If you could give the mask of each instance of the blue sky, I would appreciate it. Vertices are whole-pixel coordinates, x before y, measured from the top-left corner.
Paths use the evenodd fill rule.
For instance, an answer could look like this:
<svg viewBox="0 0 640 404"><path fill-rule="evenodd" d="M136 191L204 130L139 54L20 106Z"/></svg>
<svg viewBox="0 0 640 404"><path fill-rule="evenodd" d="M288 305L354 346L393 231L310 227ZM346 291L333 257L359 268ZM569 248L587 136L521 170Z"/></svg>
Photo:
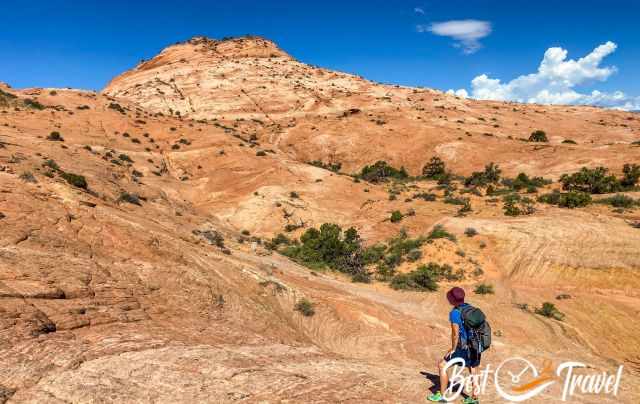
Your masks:
<svg viewBox="0 0 640 404"><path fill-rule="evenodd" d="M590 98L593 89L612 95L622 90L626 101L639 102L640 42L640 2L616 0L602 1L483 1L465 0L443 1L326 1L318 2L237 0L215 1L123 1L3 0L1 7L3 22L0 27L0 79L16 87L40 86L100 89L114 76L134 66L141 59L148 59L169 44L202 34L216 38L249 34L262 35L277 42L283 49L304 62L358 74L376 81L442 89L465 89L470 96L496 97L540 100L540 89L550 82L561 101L566 90L590 97L574 99L576 103L601 102L598 98ZM608 41L617 45L614 52L610 46L599 67L616 66L606 72L593 76L587 73L568 88L558 88L557 80L541 77L534 90L510 81L522 75L536 72L547 49L559 46L568 52L566 59L581 58ZM480 31L460 34L458 26L437 29L439 22L471 20ZM499 87L493 82L480 80L475 94L470 81L484 73L488 80L501 79ZM482 35L470 45L460 42L460 35ZM444 35L453 32L458 38Z"/></svg>

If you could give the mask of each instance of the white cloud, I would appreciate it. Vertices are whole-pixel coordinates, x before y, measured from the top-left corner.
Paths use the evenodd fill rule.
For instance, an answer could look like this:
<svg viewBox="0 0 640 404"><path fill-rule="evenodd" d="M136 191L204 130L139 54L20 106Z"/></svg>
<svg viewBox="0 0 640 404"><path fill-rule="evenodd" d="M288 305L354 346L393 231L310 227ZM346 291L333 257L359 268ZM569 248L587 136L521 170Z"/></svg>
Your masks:
<svg viewBox="0 0 640 404"><path fill-rule="evenodd" d="M456 96L462 98L468 98L468 93L465 89L453 90L451 89L446 92L447 94Z"/></svg>
<svg viewBox="0 0 640 404"><path fill-rule="evenodd" d="M574 87L600 81L605 81L613 74L617 72L616 66L600 66L604 58L614 52L618 46L610 41L597 47L589 54L577 60L567 59L568 52L564 49L557 47L547 49L536 73L520 76L506 83L502 83L500 79L491 78L485 74L475 77L471 82L471 98L489 100L512 101L531 103L552 104L581 104L623 109L640 109L640 97L630 97L620 91L605 93L595 90L590 93L581 93L576 91ZM467 91L463 89L452 93L461 96Z"/></svg>
<svg viewBox="0 0 640 404"><path fill-rule="evenodd" d="M415 7L414 10L414 12L418 14L423 14L424 16L425 12L424 9L420 7Z"/></svg>
<svg viewBox="0 0 640 404"><path fill-rule="evenodd" d="M472 54L479 50L482 46L479 40L489 35L492 30L491 23L487 21L473 20L454 20L450 21L433 23L429 25L417 25L418 32L430 32L439 36L444 36L452 38L456 41L454 46L462 48L465 54Z"/></svg>

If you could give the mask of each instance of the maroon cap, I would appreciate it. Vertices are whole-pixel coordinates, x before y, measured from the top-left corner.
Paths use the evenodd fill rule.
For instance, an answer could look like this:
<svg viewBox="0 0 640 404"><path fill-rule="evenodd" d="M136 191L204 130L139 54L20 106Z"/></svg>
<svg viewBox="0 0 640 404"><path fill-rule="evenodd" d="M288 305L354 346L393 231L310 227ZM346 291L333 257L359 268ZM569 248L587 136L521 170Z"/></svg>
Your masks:
<svg viewBox="0 0 640 404"><path fill-rule="evenodd" d="M465 293L463 289L459 287L455 287L453 288L447 292L446 296L448 300L453 306L457 306L463 304L464 302L465 297Z"/></svg>

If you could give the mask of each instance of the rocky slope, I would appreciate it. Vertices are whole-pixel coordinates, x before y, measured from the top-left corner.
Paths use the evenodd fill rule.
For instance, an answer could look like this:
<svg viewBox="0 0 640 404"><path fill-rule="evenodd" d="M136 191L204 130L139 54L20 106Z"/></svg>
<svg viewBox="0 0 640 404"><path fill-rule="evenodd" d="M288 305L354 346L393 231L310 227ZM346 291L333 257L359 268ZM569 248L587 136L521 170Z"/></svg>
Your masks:
<svg viewBox="0 0 640 404"><path fill-rule="evenodd" d="M332 272L314 272L264 248L263 242L289 225L304 225L290 236L326 222L356 227L368 245L397 235L402 226L412 236L428 233L438 223L456 235L458 241L440 240L422 247L423 261L448 263L469 273L481 265L483 275L469 275L460 283L470 291L481 281L495 284L496 295L471 295L471 300L491 315L495 344L485 357L493 366L510 356L523 356L536 362L582 360L602 371L626 365L620 397L578 396L575 402L636 402L640 397L638 308L639 303L640 231L629 224L640 220L638 209L619 213L599 204L573 211L539 204L535 215L512 218L503 215L501 203L481 195L470 195L473 211L461 218L434 181L410 182L390 193L391 184L371 184L307 164L310 159L343 163L342 171L353 172L378 159L404 165L415 175L433 154L442 157L455 171L465 175L491 161L499 162L509 176L520 171L554 177L583 165L606 165L615 171L628 162L638 161L640 149L629 144L640 137L640 122L636 115L593 108L505 104L461 100L430 90L386 86L299 63L268 41L256 37L219 41L198 38L165 49L160 55L115 79L102 94L73 90L0 88L0 359L0 401L29 402L203 401L208 402L418 402L432 385L419 371L433 371L448 342L444 293L452 283L444 282L435 293L396 292L383 283L358 284ZM562 322L538 316L523 306L535 307L552 300L567 316ZM517 140L535 129L546 129L550 144L538 145ZM313 302L316 314L307 318L293 308L303 296ZM392 210L415 213L396 224L387 220ZM420 191L439 195L432 203L412 197ZM558 400L558 385L540 399ZM467 227L478 229L478 237L464 236ZM502 402L490 393L484 402ZM571 299L555 300L559 294L571 294ZM576 141L575 145L560 143L568 137Z"/></svg>

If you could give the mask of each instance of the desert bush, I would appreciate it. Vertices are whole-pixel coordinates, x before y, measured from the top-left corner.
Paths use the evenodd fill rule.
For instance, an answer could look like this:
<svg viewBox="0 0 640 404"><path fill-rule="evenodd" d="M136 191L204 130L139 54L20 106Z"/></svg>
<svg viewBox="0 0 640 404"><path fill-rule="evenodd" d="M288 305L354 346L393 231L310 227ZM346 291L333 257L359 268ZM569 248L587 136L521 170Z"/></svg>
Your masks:
<svg viewBox="0 0 640 404"><path fill-rule="evenodd" d="M573 209L573 208L584 207L590 204L592 201L590 194L584 192L574 191L563 193L556 190L555 191L539 196L537 201L544 203L555 205L561 207Z"/></svg>
<svg viewBox="0 0 640 404"><path fill-rule="evenodd" d="M214 245L222 249L225 248L224 239L221 233L215 230L196 230L191 231L194 235L199 236L205 239L209 244Z"/></svg>
<svg viewBox="0 0 640 404"><path fill-rule="evenodd" d="M427 237L428 240L432 240L441 238L445 238L450 240L451 241L456 242L456 237L452 234L447 231L446 230L442 225L439 224L435 226L434 227Z"/></svg>
<svg viewBox="0 0 640 404"><path fill-rule="evenodd" d="M468 203L470 198L451 196L453 195L449 195L444 198L444 203L448 204L459 205L464 205Z"/></svg>
<svg viewBox="0 0 640 404"><path fill-rule="evenodd" d="M365 268L360 236L355 228L350 228L343 233L341 227L336 224L324 223L319 229L311 228L303 233L298 244L288 246L281 252L295 261L312 269L319 269L328 268L346 273L352 276L357 275L361 279L368 274Z"/></svg>
<svg viewBox="0 0 640 404"><path fill-rule="evenodd" d="M126 162L133 163L133 161L128 155L124 154L120 154L119 157L119 159Z"/></svg>
<svg viewBox="0 0 640 404"><path fill-rule="evenodd" d="M303 316L308 317L312 317L315 313L314 304L307 299L305 298L301 298L296 304L294 308L296 311L300 312Z"/></svg>
<svg viewBox="0 0 640 404"><path fill-rule="evenodd" d="M59 166L58 165L54 160L50 159L48 159L43 163L43 167L46 167L52 169L53 171L57 171L59 170Z"/></svg>
<svg viewBox="0 0 640 404"><path fill-rule="evenodd" d="M58 131L53 131L47 136L47 140L52 141L64 141L64 139Z"/></svg>
<svg viewBox="0 0 640 404"><path fill-rule="evenodd" d="M465 216L467 213L472 211L472 209L470 201L468 198L465 198L463 205L462 205L458 211L457 210L456 216Z"/></svg>
<svg viewBox="0 0 640 404"><path fill-rule="evenodd" d="M470 227L465 229L464 234L468 237L473 237L477 235L478 233L478 231L474 228L473 228Z"/></svg>
<svg viewBox="0 0 640 404"><path fill-rule="evenodd" d="M337 173L339 172L342 166L343 165L339 162L333 163L325 163L319 160L313 160L308 163L308 164L321 168Z"/></svg>
<svg viewBox="0 0 640 404"><path fill-rule="evenodd" d="M126 192L122 192L118 198L118 202L125 202L136 205L141 206L141 202L139 196L136 194Z"/></svg>
<svg viewBox="0 0 640 404"><path fill-rule="evenodd" d="M277 250L280 246L284 245L285 246L290 245L292 242L287 236L282 233L280 233L274 237L270 240L265 242L265 248L269 249L270 250ZM245 235L250 235L248 234L242 233Z"/></svg>
<svg viewBox="0 0 640 404"><path fill-rule="evenodd" d="M561 142L564 144L576 144L578 143L571 139L566 139Z"/></svg>
<svg viewBox="0 0 640 404"><path fill-rule="evenodd" d="M391 166L386 162L381 160L372 165L368 165L362 168L361 172L357 176L361 179L373 183L377 183L385 181L391 178L401 180L409 177L404 167L397 169Z"/></svg>
<svg viewBox="0 0 640 404"><path fill-rule="evenodd" d="M300 223L300 224L289 223L284 226L284 230L289 233L301 228L305 226L304 225Z"/></svg>
<svg viewBox="0 0 640 404"><path fill-rule="evenodd" d="M28 171L24 171L26 172L21 173L19 177L19 178L25 182L30 183L37 183L37 181L35 177L32 172Z"/></svg>
<svg viewBox="0 0 640 404"><path fill-rule="evenodd" d="M410 262L414 262L419 260L422 256L422 251L418 249L416 249L409 251L407 254L407 260Z"/></svg>
<svg viewBox="0 0 640 404"><path fill-rule="evenodd" d="M38 101L34 99L28 98L24 100L24 105L29 108L39 110L44 110L46 107Z"/></svg>
<svg viewBox="0 0 640 404"><path fill-rule="evenodd" d="M452 267L446 264L442 265L430 263L429 264L420 266L411 272L395 275L391 280L390 286L395 289L400 290L433 291L438 290L438 282L442 280L456 281L462 279L463 275L460 273L454 273Z"/></svg>
<svg viewBox="0 0 640 404"><path fill-rule="evenodd" d="M384 258L385 252L387 248L385 245L377 244L372 246L365 248L362 253L362 259L364 265L370 265L378 262Z"/></svg>
<svg viewBox="0 0 640 404"><path fill-rule="evenodd" d="M438 277L437 273L434 271L432 266L437 265L431 263L427 266L424 265L408 273L396 274L391 280L390 286L394 289L399 290L430 291L436 291L438 287L437 281Z"/></svg>
<svg viewBox="0 0 640 404"><path fill-rule="evenodd" d="M540 308L535 308L535 313L542 316L555 319L561 321L565 318L565 315L558 310L553 303L548 302L544 302Z"/></svg>
<svg viewBox="0 0 640 404"><path fill-rule="evenodd" d="M505 215L510 216L529 215L534 213L535 209L533 200L527 197L520 195L516 193L512 193L503 197L503 210Z"/></svg>
<svg viewBox="0 0 640 404"><path fill-rule="evenodd" d="M625 189L631 189L637 185L640 178L640 165L636 164L625 164L623 167L623 177L620 182L622 187Z"/></svg>
<svg viewBox="0 0 640 404"><path fill-rule="evenodd" d="M501 171L498 165L492 162L485 166L485 170L481 172L473 172L471 176L466 178L464 182L466 186L477 186L481 187L486 186L490 184L495 184L499 183L500 179Z"/></svg>
<svg viewBox="0 0 640 404"><path fill-rule="evenodd" d="M63 172L59 175L68 182L70 185L83 189L87 189L88 185L85 177L81 175L76 174L67 172Z"/></svg>
<svg viewBox="0 0 640 404"><path fill-rule="evenodd" d="M294 199L298 199L299 198L299 194L297 192L293 191L291 191L289 195L290 197L290 198Z"/></svg>
<svg viewBox="0 0 640 404"><path fill-rule="evenodd" d="M489 284L482 283L476 287L474 291L474 293L482 295L490 294L494 294L494 290L493 285Z"/></svg>
<svg viewBox="0 0 640 404"><path fill-rule="evenodd" d="M256 152L256 156L260 156L261 157L266 156L266 152L262 150L260 150Z"/></svg>
<svg viewBox="0 0 640 404"><path fill-rule="evenodd" d="M397 210L396 210L391 213L390 220L392 223L396 223L400 222L403 218L403 216L401 212Z"/></svg>
<svg viewBox="0 0 640 404"><path fill-rule="evenodd" d="M545 132L541 130L537 130L533 132L532 132L529 138L528 139L529 142L548 142L548 140Z"/></svg>
<svg viewBox="0 0 640 404"><path fill-rule="evenodd" d="M506 178L502 180L502 184L509 188L513 190L519 191L525 189L531 193L536 192L538 188L552 183L553 182L542 177L530 177L524 173L519 173L515 179L510 179Z"/></svg>
<svg viewBox="0 0 640 404"><path fill-rule="evenodd" d="M425 201L435 201L436 199L436 195L432 193L420 192L422 193L417 193L413 195L413 198L416 199L421 199Z"/></svg>
<svg viewBox="0 0 640 404"><path fill-rule="evenodd" d="M126 114L126 112L124 108L120 105L117 103L113 102L109 104L108 108L111 109L112 109L124 115Z"/></svg>
<svg viewBox="0 0 640 404"><path fill-rule="evenodd" d="M608 169L604 167L599 167L592 169L582 167L580 171L572 174L563 174L560 179L563 186L563 190L572 191L578 191L593 194L599 194L616 192L622 190L622 186L615 176L608 173Z"/></svg>
<svg viewBox="0 0 640 404"><path fill-rule="evenodd" d="M640 201L626 195L622 194L617 194L607 198L601 199L596 201L596 203L609 205L618 208L628 209L633 208L640 205Z"/></svg>
<svg viewBox="0 0 640 404"><path fill-rule="evenodd" d="M422 168L422 174L425 178L429 179L438 180L443 177L446 173L446 166L444 162L439 157L435 156Z"/></svg>

